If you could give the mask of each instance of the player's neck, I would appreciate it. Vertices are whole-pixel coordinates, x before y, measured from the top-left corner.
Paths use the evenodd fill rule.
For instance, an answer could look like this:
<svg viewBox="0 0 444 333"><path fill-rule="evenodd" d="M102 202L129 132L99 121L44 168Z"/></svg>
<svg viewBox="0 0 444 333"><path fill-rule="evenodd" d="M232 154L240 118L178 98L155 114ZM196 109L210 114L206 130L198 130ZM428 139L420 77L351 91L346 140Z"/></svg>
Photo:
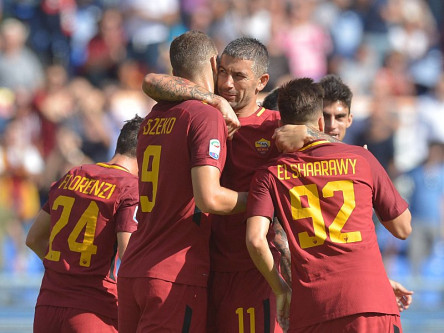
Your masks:
<svg viewBox="0 0 444 333"><path fill-rule="evenodd" d="M125 155L119 154L115 154L111 160L107 163L114 164L116 164L125 168L132 174L137 176L138 174L138 170L137 159Z"/></svg>
<svg viewBox="0 0 444 333"><path fill-rule="evenodd" d="M249 117L257 111L259 107L255 99L254 101L243 107L239 109L235 110L236 115L241 118Z"/></svg>

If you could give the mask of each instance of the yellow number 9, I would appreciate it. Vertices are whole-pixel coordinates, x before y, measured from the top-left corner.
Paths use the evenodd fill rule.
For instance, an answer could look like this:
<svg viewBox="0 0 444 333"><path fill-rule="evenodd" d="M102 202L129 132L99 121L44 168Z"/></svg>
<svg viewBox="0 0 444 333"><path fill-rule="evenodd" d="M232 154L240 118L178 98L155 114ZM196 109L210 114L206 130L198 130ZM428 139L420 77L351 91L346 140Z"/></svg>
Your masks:
<svg viewBox="0 0 444 333"><path fill-rule="evenodd" d="M141 181L144 182L152 183L151 201L148 195L140 195L140 204L142 212L151 212L155 205L158 183L159 167L160 163L161 147L160 145L149 145L145 150L143 157L142 167L141 174Z"/></svg>

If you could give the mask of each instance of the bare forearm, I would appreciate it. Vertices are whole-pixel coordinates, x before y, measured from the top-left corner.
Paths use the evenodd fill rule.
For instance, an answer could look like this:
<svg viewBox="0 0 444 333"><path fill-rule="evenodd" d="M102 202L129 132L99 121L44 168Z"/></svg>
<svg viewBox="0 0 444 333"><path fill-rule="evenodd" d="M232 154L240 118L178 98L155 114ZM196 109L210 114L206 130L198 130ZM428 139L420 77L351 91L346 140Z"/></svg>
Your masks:
<svg viewBox="0 0 444 333"><path fill-rule="evenodd" d="M150 73L145 76L142 86L142 88L145 94L157 101L179 101L195 99L203 101L211 105L218 103L218 96L210 92L198 85L186 79L179 77L163 74L158 74Z"/></svg>
<svg viewBox="0 0 444 333"><path fill-rule="evenodd" d="M288 284L291 285L291 256L289 248L287 236L278 219L275 217L273 224L273 228L275 232L275 237L273 243L281 254L280 265L280 271L283 277Z"/></svg>
<svg viewBox="0 0 444 333"><path fill-rule="evenodd" d="M244 212L246 208L247 196L247 192L236 192L226 188L220 187L213 195L213 200L208 200L205 208L203 211L210 213L221 215L228 215L240 213Z"/></svg>
<svg viewBox="0 0 444 333"><path fill-rule="evenodd" d="M275 294L281 293L281 288L280 277L277 269L275 265L274 260L267 241L265 237L260 244L256 242L254 243L247 241L247 246L250 256L258 270L259 270L269 284Z"/></svg>
<svg viewBox="0 0 444 333"><path fill-rule="evenodd" d="M27 242L26 245L42 260L43 260L47 253L48 245L48 240L40 240L33 243L32 244Z"/></svg>

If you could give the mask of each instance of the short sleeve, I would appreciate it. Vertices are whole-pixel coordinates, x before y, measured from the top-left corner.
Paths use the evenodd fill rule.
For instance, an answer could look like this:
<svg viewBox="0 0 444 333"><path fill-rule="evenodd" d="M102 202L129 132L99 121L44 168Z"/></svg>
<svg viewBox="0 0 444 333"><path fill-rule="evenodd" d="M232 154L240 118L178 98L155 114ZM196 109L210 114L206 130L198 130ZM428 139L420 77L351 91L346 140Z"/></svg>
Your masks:
<svg viewBox="0 0 444 333"><path fill-rule="evenodd" d="M272 198L271 193L271 182L272 178L270 173L266 170L261 170L256 172L252 180L248 197L247 205L246 218L254 216L262 216L267 217L271 221L273 217L274 213L274 207Z"/></svg>
<svg viewBox="0 0 444 333"><path fill-rule="evenodd" d="M129 188L124 194L122 198L119 206L115 214L116 228L116 232L134 232L137 228L138 223L136 217L137 210L138 206L138 194L137 187L133 188Z"/></svg>
<svg viewBox="0 0 444 333"><path fill-rule="evenodd" d="M216 166L222 172L226 159L226 147L227 131L225 123L222 116L219 111L214 108L203 103L196 103L193 107L195 112L193 112L188 136L191 155L191 167L206 165Z"/></svg>
<svg viewBox="0 0 444 333"><path fill-rule="evenodd" d="M368 161L373 178L373 206L377 214L382 221L392 220L400 215L408 208L408 204L401 196L397 190L383 167L372 154L368 152L367 162Z"/></svg>

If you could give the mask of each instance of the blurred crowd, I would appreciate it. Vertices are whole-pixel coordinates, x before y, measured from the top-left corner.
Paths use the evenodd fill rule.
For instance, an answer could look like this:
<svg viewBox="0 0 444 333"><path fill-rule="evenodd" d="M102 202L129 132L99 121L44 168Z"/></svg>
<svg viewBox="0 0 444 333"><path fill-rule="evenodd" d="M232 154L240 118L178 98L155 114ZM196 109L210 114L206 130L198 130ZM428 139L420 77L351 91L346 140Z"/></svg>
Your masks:
<svg viewBox="0 0 444 333"><path fill-rule="evenodd" d="M13 272L30 272L42 268L34 264L24 245L24 238L30 223L46 197L49 186L70 167L81 163L105 161L112 155L117 135L124 121L136 115L145 116L155 102L141 92L142 77L149 72L170 73L168 52L169 44L175 36L192 29L203 31L212 37L221 51L230 40L245 35L257 38L267 46L270 54L270 79L266 92L293 77L310 77L317 80L329 73L338 74L354 93L352 108L354 121L345 138L348 143L367 146L383 165L411 205L414 232L410 240L402 244L385 238L384 231L379 229L383 254L394 273L423 275L432 260L441 260L444 268L443 246L444 236L444 79L443 61L444 43L444 1L438 0L119 0L0 0L0 228L1 270Z"/></svg>

